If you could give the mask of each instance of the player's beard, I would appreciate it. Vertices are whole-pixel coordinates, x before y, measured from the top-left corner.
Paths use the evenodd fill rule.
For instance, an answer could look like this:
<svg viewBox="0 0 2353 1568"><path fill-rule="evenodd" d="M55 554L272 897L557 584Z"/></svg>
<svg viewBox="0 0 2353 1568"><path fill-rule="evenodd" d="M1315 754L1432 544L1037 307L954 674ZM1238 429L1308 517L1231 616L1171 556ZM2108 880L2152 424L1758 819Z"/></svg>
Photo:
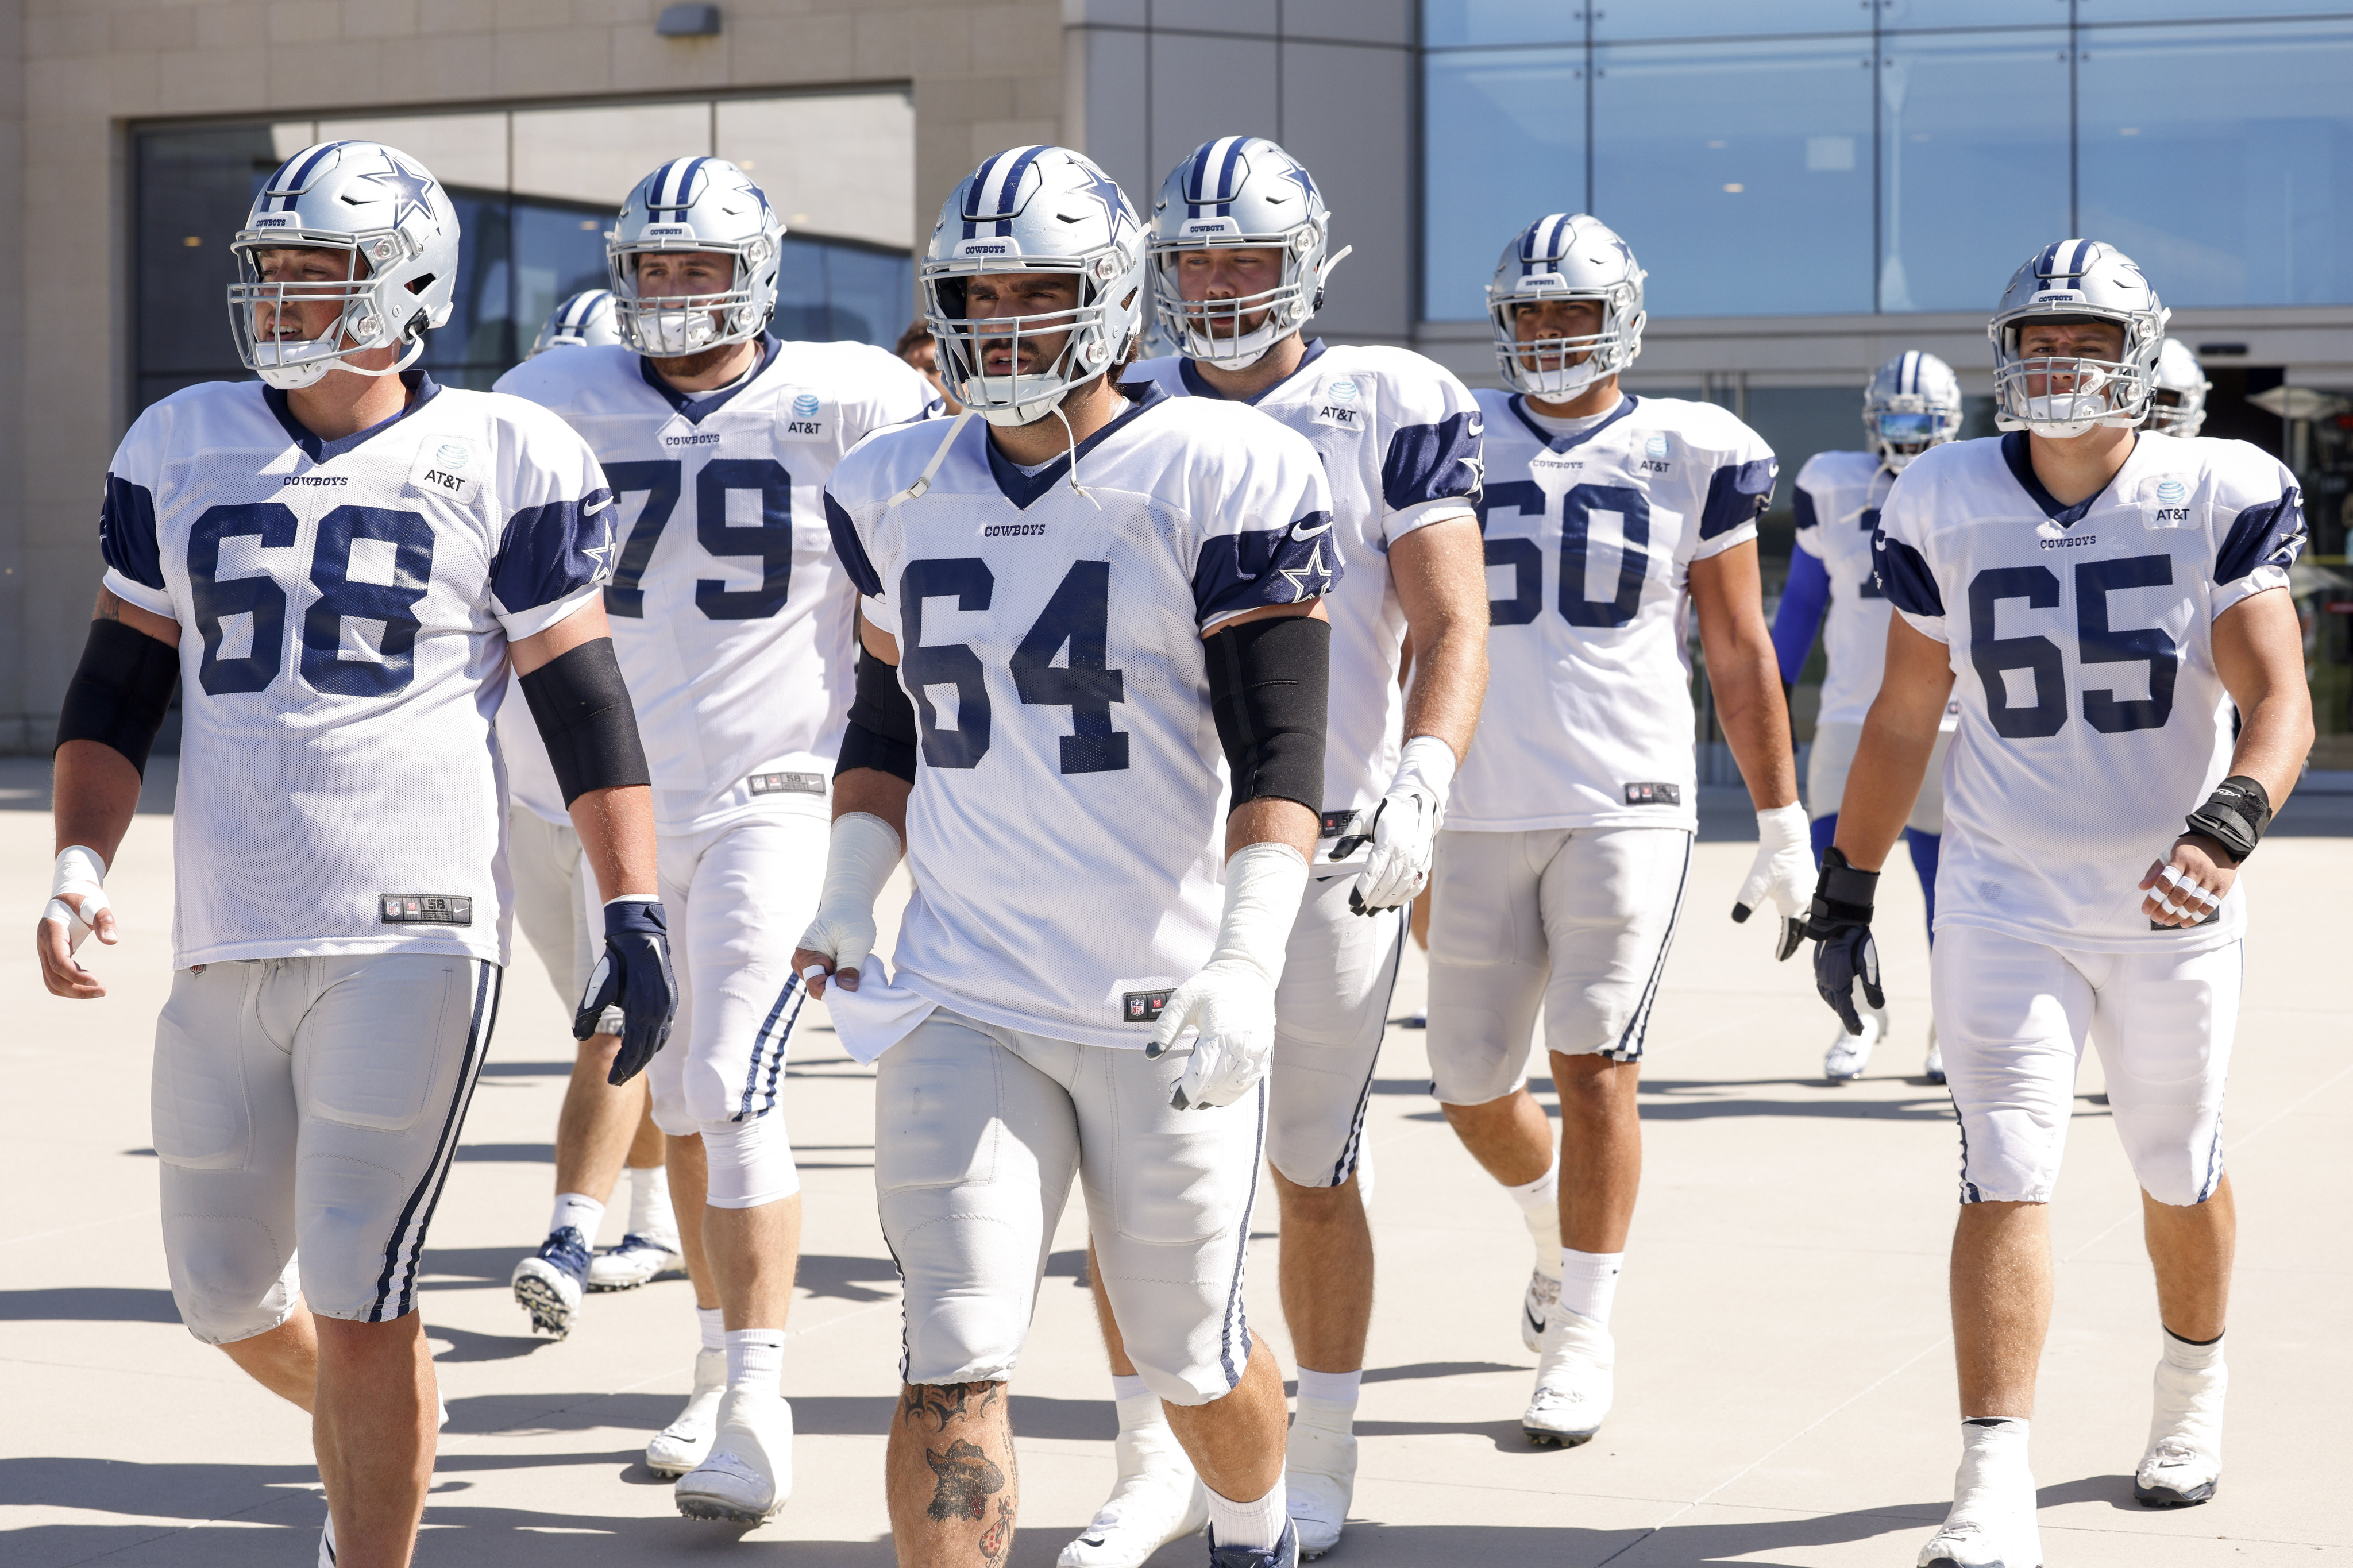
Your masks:
<svg viewBox="0 0 2353 1568"><path fill-rule="evenodd" d="M729 342L681 356L655 358L654 363L668 378L681 381L693 379L718 367L744 346L742 342ZM754 344L754 358L758 351Z"/></svg>

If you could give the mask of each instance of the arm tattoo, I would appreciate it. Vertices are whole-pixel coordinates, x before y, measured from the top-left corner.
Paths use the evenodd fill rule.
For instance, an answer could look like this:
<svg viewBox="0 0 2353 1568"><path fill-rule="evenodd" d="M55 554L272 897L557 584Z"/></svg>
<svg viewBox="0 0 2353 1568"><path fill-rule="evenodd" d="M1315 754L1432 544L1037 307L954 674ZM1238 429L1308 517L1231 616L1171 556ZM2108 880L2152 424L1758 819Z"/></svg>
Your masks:
<svg viewBox="0 0 2353 1568"><path fill-rule="evenodd" d="M976 1417L987 1412L1001 1397L1002 1385L992 1381L968 1384L908 1385L902 1397L902 1416L912 1425L926 1415L935 1420L935 1431L943 1433L951 1419Z"/></svg>
<svg viewBox="0 0 2353 1568"><path fill-rule="evenodd" d="M935 1476L935 1492L927 1508L928 1516L935 1521L961 1518L978 1521L987 1516L988 1497L1005 1489L1005 1474L976 1444L961 1439L952 1442L944 1454L926 1449L923 1456ZM998 1533L1008 1528L1008 1521L1002 1521L988 1533Z"/></svg>

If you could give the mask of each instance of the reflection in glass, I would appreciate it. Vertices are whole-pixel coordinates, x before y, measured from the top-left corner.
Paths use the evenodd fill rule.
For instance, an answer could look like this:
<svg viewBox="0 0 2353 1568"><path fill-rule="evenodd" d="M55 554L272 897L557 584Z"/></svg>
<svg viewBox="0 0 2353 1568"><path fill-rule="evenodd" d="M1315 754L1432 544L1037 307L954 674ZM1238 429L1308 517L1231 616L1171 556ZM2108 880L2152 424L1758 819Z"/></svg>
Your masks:
<svg viewBox="0 0 2353 1568"><path fill-rule="evenodd" d="M1607 0L1595 12L1593 37L1599 40L1690 38L1870 31L1873 23L1870 0Z"/></svg>
<svg viewBox="0 0 2353 1568"><path fill-rule="evenodd" d="M1434 48L1453 46L1585 41L1583 7L1565 3L1533 4L1528 0L1425 0L1421 9L1424 44Z"/></svg>
<svg viewBox="0 0 2353 1568"><path fill-rule="evenodd" d="M2070 0L1879 0L1881 25L1885 29L2036 26L2065 27L2069 24ZM2200 0L2211 10L2217 0Z"/></svg>
<svg viewBox="0 0 2353 1568"><path fill-rule="evenodd" d="M1480 320L1485 313L1483 291L1499 254L1515 231L1549 212L1583 210L1587 203L1582 47L1449 54L1430 56L1426 72L1424 267L1426 318L1435 320Z"/></svg>
<svg viewBox="0 0 2353 1568"><path fill-rule="evenodd" d="M1886 311L1969 310L1989 307L2011 271L2037 247L2066 236L2069 228L2068 71L2061 48L2007 37L1949 36L1883 40L1880 73L1883 250L1877 306Z"/></svg>
<svg viewBox="0 0 2353 1568"><path fill-rule="evenodd" d="M2295 24L2272 26L2120 28L2086 34L2078 68L2080 231L2116 244L2139 263L2168 306L2278 305L2353 301L2353 101L2345 89L2353 70L2353 26Z"/></svg>
<svg viewBox="0 0 2353 1568"><path fill-rule="evenodd" d="M1873 309L1872 74L1868 47L1769 41L1737 44L1596 48L1592 211L1624 237L1649 271L1645 304L1652 316L1869 312Z"/></svg>
<svg viewBox="0 0 2353 1568"><path fill-rule="evenodd" d="M790 99L722 100L716 105L715 153L743 167L762 187L791 229L908 249L913 244L913 112L907 94L893 92L826 95Z"/></svg>
<svg viewBox="0 0 2353 1568"><path fill-rule="evenodd" d="M501 192L508 186L506 115L502 113L381 117L360 120L331 120L316 122L312 142L366 140L394 147L424 164L445 187L466 186Z"/></svg>

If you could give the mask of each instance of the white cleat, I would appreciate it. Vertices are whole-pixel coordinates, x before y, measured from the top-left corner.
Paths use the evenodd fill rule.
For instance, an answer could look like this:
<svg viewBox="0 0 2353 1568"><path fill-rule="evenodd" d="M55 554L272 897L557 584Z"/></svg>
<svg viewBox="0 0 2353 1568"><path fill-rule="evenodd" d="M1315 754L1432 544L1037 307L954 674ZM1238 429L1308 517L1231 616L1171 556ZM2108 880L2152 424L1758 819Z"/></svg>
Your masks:
<svg viewBox="0 0 2353 1568"><path fill-rule="evenodd" d="M727 1379L726 1352L723 1349L702 1349L697 1354L692 1391L681 1414L647 1444L646 1463L654 1475L668 1478L681 1477L699 1467L711 1452Z"/></svg>
<svg viewBox="0 0 2353 1568"><path fill-rule="evenodd" d="M1523 1311L1520 1321L1520 1335L1526 1350L1533 1353L1541 1351L1542 1337L1551 1313L1557 1310L1561 1280L1536 1269L1532 1271L1524 1299Z"/></svg>
<svg viewBox="0 0 2353 1568"><path fill-rule="evenodd" d="M638 1288L659 1277L684 1269L683 1254L676 1237L662 1236L649 1237L630 1233L617 1247L596 1256L589 1266L586 1289L596 1293Z"/></svg>
<svg viewBox="0 0 2353 1568"><path fill-rule="evenodd" d="M1916 1568L2042 1568L2043 1561L2031 1489L2021 1503L2001 1510L1990 1509L1981 1497L1966 1519L1958 1503L1939 1531L1924 1546L1916 1561Z"/></svg>
<svg viewBox="0 0 2353 1568"><path fill-rule="evenodd" d="M1303 1414L1290 1428L1286 1447L1285 1479L1288 1514L1296 1533L1301 1558L1319 1558L1337 1545L1351 1504L1359 1448L1353 1433L1310 1421Z"/></svg>
<svg viewBox="0 0 2353 1568"><path fill-rule="evenodd" d="M780 1510L791 1496L793 1422L790 1404L776 1394L751 1387L726 1390L721 1403L716 1433L708 1458L677 1482L674 1497L681 1514L697 1519L751 1525L764 1524Z"/></svg>
<svg viewBox="0 0 2353 1568"><path fill-rule="evenodd" d="M1198 1532L1208 1525L1207 1493L1191 1462L1164 1421L1121 1432L1113 1445L1118 1469L1114 1490L1086 1528L1063 1548L1057 1560L1058 1568L1137 1568L1165 1545Z"/></svg>
<svg viewBox="0 0 2353 1568"><path fill-rule="evenodd" d="M1943 1063L1940 1047L1936 1039L1935 1026L1932 1021L1929 1029L1927 1049L1923 1071L1930 1083L1943 1086L1947 1080Z"/></svg>
<svg viewBox="0 0 2353 1568"><path fill-rule="evenodd" d="M2160 1360L2155 1377L2155 1396L2149 1446L2133 1479L2135 1497L2146 1508L2179 1508L2205 1503L2217 1493L2221 1467L2221 1420L2228 1370L2221 1362L2208 1369L2185 1369Z"/></svg>
<svg viewBox="0 0 2353 1568"><path fill-rule="evenodd" d="M1535 1447L1576 1447L1591 1439L1608 1415L1614 1398L1614 1343L1607 1329L1570 1310L1555 1309L1543 1336L1535 1392L1523 1417L1524 1432Z"/></svg>
<svg viewBox="0 0 2353 1568"><path fill-rule="evenodd" d="M1864 1006L1859 1008L1864 1032L1850 1036L1841 1026L1823 1060L1825 1077L1833 1083L1850 1082L1862 1076L1877 1044L1884 1037L1889 1025L1886 1010Z"/></svg>

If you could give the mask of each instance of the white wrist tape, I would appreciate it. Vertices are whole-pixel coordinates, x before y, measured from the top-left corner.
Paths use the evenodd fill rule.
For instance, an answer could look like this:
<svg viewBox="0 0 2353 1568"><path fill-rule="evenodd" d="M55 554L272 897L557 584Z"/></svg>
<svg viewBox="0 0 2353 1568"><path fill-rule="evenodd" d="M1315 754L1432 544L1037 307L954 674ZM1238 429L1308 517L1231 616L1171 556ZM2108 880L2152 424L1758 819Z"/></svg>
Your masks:
<svg viewBox="0 0 2353 1568"><path fill-rule="evenodd" d="M90 932L97 913L111 907L102 888L106 867L103 858L86 847L71 846L58 853L54 863L52 893L40 918L66 925L70 950L77 950ZM77 895L81 900L79 910L62 895Z"/></svg>
<svg viewBox="0 0 2353 1568"><path fill-rule="evenodd" d="M831 828L827 868L818 912L797 946L832 957L839 969L861 968L876 939L872 908L901 858L902 848L898 833L885 821L869 813L849 813L834 820Z"/></svg>
<svg viewBox="0 0 2353 1568"><path fill-rule="evenodd" d="M1265 841L1244 847L1228 860L1224 906L1209 965L1224 963L1246 965L1262 975L1270 987L1278 984L1282 974L1290 932L1297 918L1310 876L1309 862L1290 845Z"/></svg>
<svg viewBox="0 0 2353 1568"><path fill-rule="evenodd" d="M1435 736L1418 735L1404 742L1399 764L1387 793L1393 795L1409 788L1420 788L1436 801L1441 818L1450 799L1451 786L1460 765L1453 750L1445 741Z"/></svg>

